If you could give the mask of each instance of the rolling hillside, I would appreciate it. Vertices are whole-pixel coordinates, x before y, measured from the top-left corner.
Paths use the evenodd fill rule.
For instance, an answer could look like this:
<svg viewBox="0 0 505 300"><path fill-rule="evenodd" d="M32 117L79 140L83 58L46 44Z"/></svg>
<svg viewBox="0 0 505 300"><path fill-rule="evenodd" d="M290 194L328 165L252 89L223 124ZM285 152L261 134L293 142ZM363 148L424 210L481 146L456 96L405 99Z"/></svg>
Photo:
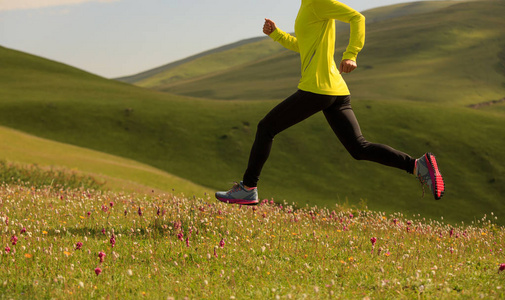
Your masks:
<svg viewBox="0 0 505 300"><path fill-rule="evenodd" d="M213 49L160 67L133 75L116 79L127 83L138 83L139 86L151 87L163 84L167 84L193 77L197 77L212 72L222 70L235 65L238 65L258 59L262 55L267 55L283 49L280 47L265 43L266 37L248 39ZM230 51L234 54L230 56ZM228 50L235 49L232 51Z"/></svg>
<svg viewBox="0 0 505 300"><path fill-rule="evenodd" d="M374 23L378 27L369 28L368 46L375 47L378 59L364 52L360 59L361 73L353 73L347 79L359 96L353 105L367 140L384 143L417 156L429 150L437 154L447 185L447 193L442 201L436 202L428 196L421 198L421 190L416 180L400 171L371 163L354 161L336 139L321 114L278 135L270 159L265 166L260 186L260 197L292 202L330 207L347 202L351 205L366 202L370 209L421 215L432 218L443 216L446 221L470 221L492 211L499 216L505 214L505 162L502 157L505 141L505 115L500 112L500 104L481 110L471 109L465 105L497 99L503 88L498 45L502 40L495 36L494 44L490 42L486 61L474 74L461 73L467 66L448 63L441 75L443 64L433 62L430 66L437 69L415 78L425 78L420 82L399 78L389 79L384 75L374 77L374 81L363 80L386 65L391 56L384 45L382 49L378 37L399 34L394 40L405 42L395 49L404 49L394 61L399 72L395 76L428 72L419 66L424 53L439 53L445 50L422 43L432 37L427 30L436 26L426 20L422 32L416 32L417 27L412 25L410 34L402 26L438 14L459 19L463 14L476 29L493 21L489 35L494 35L503 20L493 13L503 7L503 1L460 3L426 15L401 16L407 20L390 19ZM0 125L44 138L121 157L154 167L196 184L214 189L228 189L234 180L240 180L254 136L256 123L279 101L271 100L254 101L201 99L160 92L102 78L68 66L0 46ZM255 94L260 99L274 91L282 98L291 92L296 84L294 61L299 58L288 52L279 52L272 57L246 66L235 66L235 73L223 71L220 77L214 76L196 80L193 89L208 97L223 98L220 93L228 92L230 99L241 99L232 92L244 91ZM460 35L466 39L452 43L452 58L474 53L481 49L471 30ZM260 72L273 76L274 84L260 89L263 78ZM409 98L392 83L411 84ZM407 48L415 40L410 36L418 36L418 48ZM396 91L391 97L380 97L384 91ZM484 78L474 77L487 71L489 75ZM236 74L249 74L249 81ZM466 83L454 87L455 82ZM40 152L51 152L40 147ZM497 222L505 225L505 219ZM435 38L444 40L444 35Z"/></svg>
<svg viewBox="0 0 505 300"><path fill-rule="evenodd" d="M355 99L387 99L459 104L467 105L500 99L505 95L505 60L503 56L505 29L505 1L477 1L475 2L424 2L391 6L364 12L368 21L365 47L358 57L358 69L345 77ZM138 82L139 85L182 95L218 99L243 99L247 100L266 99L282 99L293 92L299 79L299 55L286 50L274 53L259 60L213 72L200 77L194 77L155 85ZM336 58L338 61L347 43L345 27L339 24L338 27L345 28L337 36ZM267 45L276 43L267 40L259 42ZM203 63L200 68L207 69ZM227 53L234 53L231 48ZM199 59L204 61L205 57Z"/></svg>
<svg viewBox="0 0 505 300"><path fill-rule="evenodd" d="M48 166L58 169L75 171L87 174L99 179L100 182L105 182L105 188L120 191L125 190L142 193L163 192L173 192L177 194L182 193L186 195L202 195L210 190L173 175L143 164L130 160L112 155L37 137L11 129L0 126L0 159L12 162L20 162L24 164L35 164L41 166Z"/></svg>
<svg viewBox="0 0 505 300"><path fill-rule="evenodd" d="M257 122L278 101L214 101L177 96L148 90L101 78L59 63L4 48L0 48L0 124L38 136L131 159L157 168L200 185L216 189L227 189L233 180L239 180L244 169ZM359 204L363 199L372 210L397 211L434 218L444 216L445 220L467 221L492 211L499 216L505 214L505 205L502 200L505 192L505 164L501 156L505 141L496 137L505 136L505 118L500 115L452 105L388 100L381 101L363 100L353 105L368 140L386 143L417 156L428 150L437 154L449 188L443 201L435 202L428 196L422 199L419 185L414 178L396 170L371 163L353 161L337 140L320 114L278 136L270 159L265 167L260 187L260 197L292 202L332 207L337 203Z"/></svg>

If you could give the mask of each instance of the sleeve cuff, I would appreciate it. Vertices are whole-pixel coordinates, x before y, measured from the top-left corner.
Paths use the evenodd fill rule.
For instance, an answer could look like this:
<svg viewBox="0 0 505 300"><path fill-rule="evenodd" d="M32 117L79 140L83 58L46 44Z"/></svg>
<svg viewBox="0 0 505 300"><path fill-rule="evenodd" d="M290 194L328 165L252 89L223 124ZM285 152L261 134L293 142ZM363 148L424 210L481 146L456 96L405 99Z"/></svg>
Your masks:
<svg viewBox="0 0 505 300"><path fill-rule="evenodd" d="M352 53L346 52L343 55L342 60L343 60L347 59L352 60L356 62L357 55Z"/></svg>
<svg viewBox="0 0 505 300"><path fill-rule="evenodd" d="M271 38L275 41L277 41L282 35L282 31L278 28L277 28L268 36Z"/></svg>

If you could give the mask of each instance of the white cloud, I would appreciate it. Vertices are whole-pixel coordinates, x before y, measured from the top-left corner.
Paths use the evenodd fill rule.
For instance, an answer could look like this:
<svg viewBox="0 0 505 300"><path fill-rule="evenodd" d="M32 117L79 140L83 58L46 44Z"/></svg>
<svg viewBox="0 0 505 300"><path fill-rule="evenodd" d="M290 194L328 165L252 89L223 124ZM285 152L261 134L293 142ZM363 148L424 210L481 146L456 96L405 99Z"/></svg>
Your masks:
<svg viewBox="0 0 505 300"><path fill-rule="evenodd" d="M87 2L116 2L121 0L0 0L0 11L15 10L24 10L55 6L62 6L79 4Z"/></svg>

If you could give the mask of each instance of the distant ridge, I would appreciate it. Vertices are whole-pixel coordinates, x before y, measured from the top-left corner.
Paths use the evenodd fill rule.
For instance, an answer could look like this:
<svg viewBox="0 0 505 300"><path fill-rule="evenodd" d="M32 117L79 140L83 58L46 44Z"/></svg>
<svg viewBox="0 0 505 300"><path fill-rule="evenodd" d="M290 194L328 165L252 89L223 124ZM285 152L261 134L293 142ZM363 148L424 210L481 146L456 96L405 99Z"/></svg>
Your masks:
<svg viewBox="0 0 505 300"><path fill-rule="evenodd" d="M397 5L364 12L366 19L379 20L368 25L365 47L358 57L358 69L351 74L345 74L346 81L355 99L383 99L458 103L464 106L501 98L505 94L503 58L505 29L505 1L449 1L444 3L432 2ZM227 69L214 70L182 80L187 70L200 71L213 62L213 57L202 57L190 67L186 64L179 66L166 75L167 80L158 80L162 76L134 83L140 86L178 95L225 100L273 100L281 99L292 93L298 82L300 74L298 54L287 50L261 56L262 60L250 61L245 64L235 64ZM347 44L348 34L344 30L346 24L339 23L335 59L339 59ZM252 44L241 47L240 52L235 49L227 50L226 56L239 60L248 47L262 48ZM261 46L266 47L276 42L264 41ZM388 19L381 19L385 16L396 16Z"/></svg>
<svg viewBox="0 0 505 300"><path fill-rule="evenodd" d="M133 75L123 77L115 78L116 80L128 83L135 83L156 75L197 59L208 55L226 51L246 44L255 42L266 39L268 37L255 37L253 38L245 39L240 41L209 50L205 51L189 57L152 69Z"/></svg>
<svg viewBox="0 0 505 300"><path fill-rule="evenodd" d="M248 60L242 61L233 55L237 48L261 41L266 40L266 36L246 39L206 51L156 68L141 72L137 74L116 78L116 80L162 91L166 91L167 87L182 81L208 75L216 71L223 71L222 68L217 69L211 67L201 74L195 74L188 76L188 72L187 65L198 59L208 61L214 59L220 60L212 54L228 52L230 54L228 58L229 68L234 68L241 64L248 64L254 61L254 57ZM371 9L363 12L366 16L367 20L367 24L384 21L390 19L410 15L429 12L453 5L461 1L418 1L398 4ZM272 44L268 41L261 43L262 47L255 49L254 53L261 52L265 52L261 57L264 59L276 54L279 51L273 52L271 50ZM349 30L348 24L340 23L337 27L337 35L341 32ZM289 27L284 30L291 30ZM241 54L247 55L246 52ZM249 53L250 57L253 54Z"/></svg>

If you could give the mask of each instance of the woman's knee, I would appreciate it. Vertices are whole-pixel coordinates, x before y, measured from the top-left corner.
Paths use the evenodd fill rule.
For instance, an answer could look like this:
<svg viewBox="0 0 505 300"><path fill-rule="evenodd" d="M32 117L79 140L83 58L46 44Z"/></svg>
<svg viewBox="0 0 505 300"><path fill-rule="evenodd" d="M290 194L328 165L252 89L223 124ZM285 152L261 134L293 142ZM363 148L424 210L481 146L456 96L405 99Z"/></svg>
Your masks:
<svg viewBox="0 0 505 300"><path fill-rule="evenodd" d="M351 156L356 160L366 160L366 150L368 146L370 143L367 141L362 137L357 139L355 143L353 143L350 147L346 147Z"/></svg>
<svg viewBox="0 0 505 300"><path fill-rule="evenodd" d="M268 118L264 118L258 123L257 128L257 135L261 136L265 136L271 138L273 138L274 137L276 133L274 131L273 125Z"/></svg>

